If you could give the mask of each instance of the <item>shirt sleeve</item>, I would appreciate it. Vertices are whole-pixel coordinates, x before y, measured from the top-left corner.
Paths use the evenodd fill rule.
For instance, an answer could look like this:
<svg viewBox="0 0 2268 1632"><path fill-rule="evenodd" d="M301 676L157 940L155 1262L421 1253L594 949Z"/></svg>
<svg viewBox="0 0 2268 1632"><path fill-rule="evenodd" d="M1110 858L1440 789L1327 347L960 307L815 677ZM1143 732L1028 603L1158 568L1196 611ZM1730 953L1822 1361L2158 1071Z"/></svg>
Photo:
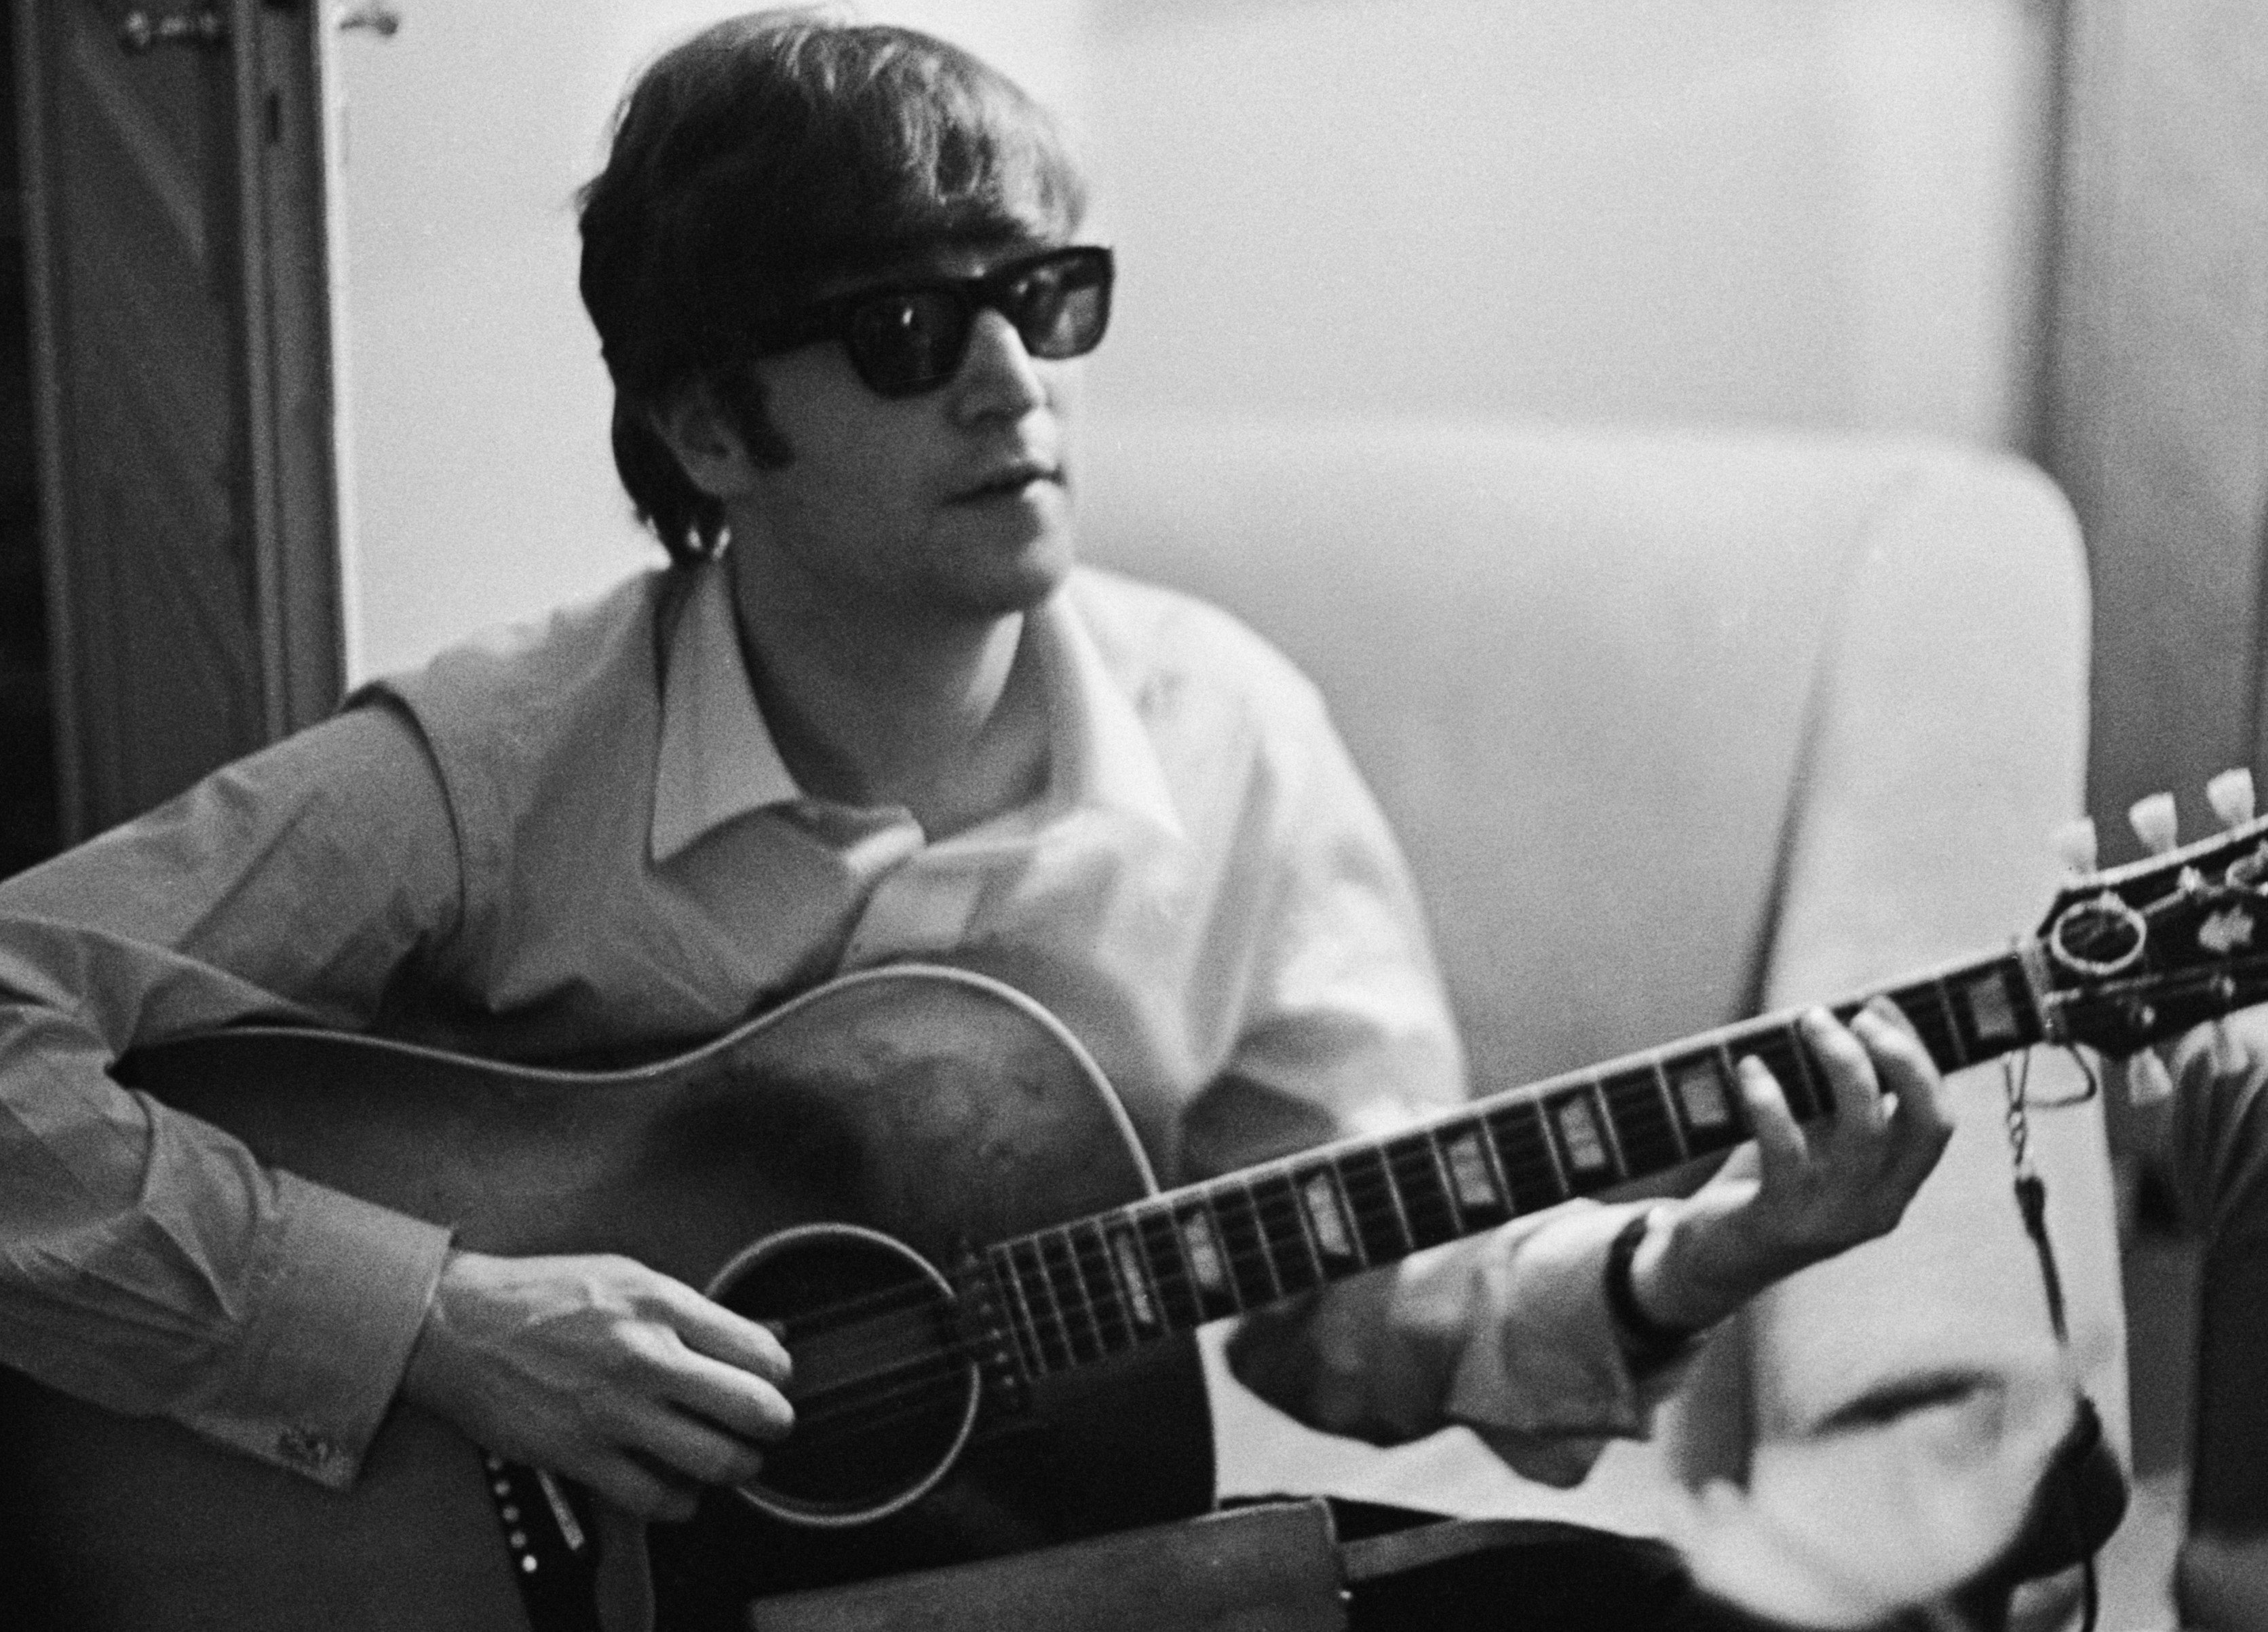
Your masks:
<svg viewBox="0 0 2268 1632"><path fill-rule="evenodd" d="M1315 698L1271 725L1248 831L1264 835L1259 911L1247 967L1244 1022L1228 1071L1194 1104L1184 1125L1184 1160L1195 1173L1224 1172L1336 1136L1381 1134L1465 1098L1465 1064L1413 882L1388 824ZM1609 1436L1638 1435L1666 1381L1632 1377L1604 1302L1607 1250L1634 1207L1574 1202L1418 1255L1245 1321L1229 1347L1231 1368L1263 1397L1311 1426L1386 1444L1418 1438L1455 1422L1470 1426L1521 1473L1562 1486L1580 1481Z"/></svg>
<svg viewBox="0 0 2268 1632"><path fill-rule="evenodd" d="M339 1487L350 1482L397 1385L448 1249L446 1230L266 1167L222 1130L120 1086L107 1069L127 1050L233 1023L261 1021L356 1027L368 1023L402 962L459 916L457 841L431 758L410 725L390 709L366 706L231 766L156 811L0 886L0 1360L56 1388L127 1414L167 1416L210 1438Z"/></svg>
<svg viewBox="0 0 2268 1632"><path fill-rule="evenodd" d="M2126 1082L2140 1141L2156 1148L2184 1221L2212 1245L2268 1242L2268 1008L2252 1008L2193 1029L2151 1052L2116 1064ZM2138 1086L2133 1080L2153 1057L2164 1076Z"/></svg>

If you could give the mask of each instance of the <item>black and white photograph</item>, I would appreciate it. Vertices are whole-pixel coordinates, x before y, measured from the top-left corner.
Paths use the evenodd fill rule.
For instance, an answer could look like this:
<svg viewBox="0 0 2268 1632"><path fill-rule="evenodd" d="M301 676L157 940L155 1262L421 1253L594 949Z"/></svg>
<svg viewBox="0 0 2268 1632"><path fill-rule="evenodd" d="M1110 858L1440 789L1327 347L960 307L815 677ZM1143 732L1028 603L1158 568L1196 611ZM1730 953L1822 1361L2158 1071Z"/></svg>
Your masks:
<svg viewBox="0 0 2268 1632"><path fill-rule="evenodd" d="M2268 11L2228 0L10 0L0 122L0 1628L89 1632L2268 1632Z"/></svg>

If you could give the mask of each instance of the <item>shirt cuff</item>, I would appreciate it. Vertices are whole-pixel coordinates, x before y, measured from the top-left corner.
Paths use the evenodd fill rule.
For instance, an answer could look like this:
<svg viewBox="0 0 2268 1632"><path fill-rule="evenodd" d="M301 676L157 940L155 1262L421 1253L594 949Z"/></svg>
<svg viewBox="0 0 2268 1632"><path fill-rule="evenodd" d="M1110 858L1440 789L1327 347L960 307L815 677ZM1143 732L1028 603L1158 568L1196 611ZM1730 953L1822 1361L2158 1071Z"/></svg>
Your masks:
<svg viewBox="0 0 2268 1632"><path fill-rule="evenodd" d="M234 1362L214 1392L176 1414L187 1427L336 1489L350 1486L393 1399L438 1281L452 1238L447 1230L284 1172L276 1173L275 1228Z"/></svg>
<svg viewBox="0 0 2268 1632"><path fill-rule="evenodd" d="M1642 1436L1653 1407L1676 1387L1689 1366L1686 1356L1635 1377L1607 1304L1603 1278L1612 1243L1628 1222L1658 1204L1650 1202L1610 1205L1578 1201L1496 1231L1475 1274L1471 1337L1459 1358L1446 1399L1446 1415L1471 1428L1521 1472L1560 1486L1579 1480L1607 1438Z"/></svg>

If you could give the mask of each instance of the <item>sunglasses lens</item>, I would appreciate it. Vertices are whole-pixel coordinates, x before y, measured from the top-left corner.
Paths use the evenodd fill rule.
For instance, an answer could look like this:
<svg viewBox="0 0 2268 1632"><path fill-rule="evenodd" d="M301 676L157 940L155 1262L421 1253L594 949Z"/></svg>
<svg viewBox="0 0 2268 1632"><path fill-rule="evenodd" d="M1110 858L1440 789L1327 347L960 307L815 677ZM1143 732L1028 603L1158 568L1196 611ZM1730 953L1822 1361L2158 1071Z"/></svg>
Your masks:
<svg viewBox="0 0 2268 1632"><path fill-rule="evenodd" d="M1003 304L1031 356L1057 360L1084 355L1099 344L1108 323L1110 290L1108 264L1097 257L1081 255L1035 265L1012 286Z"/></svg>
<svg viewBox="0 0 2268 1632"><path fill-rule="evenodd" d="M942 383L955 373L965 351L971 320L966 306L950 292L939 290L891 292L861 304L850 313L843 338L854 365L870 387L882 395L907 395Z"/></svg>
<svg viewBox="0 0 2268 1632"><path fill-rule="evenodd" d="M1113 266L1107 251L1080 248L1044 255L988 279L880 292L852 302L842 315L839 332L855 367L870 388L885 396L909 395L942 385L957 372L966 353L975 317L975 298L997 306L1015 328L1028 354L1038 358L1060 359L1086 355L1101 342L1108 320ZM980 298L962 292L985 290Z"/></svg>

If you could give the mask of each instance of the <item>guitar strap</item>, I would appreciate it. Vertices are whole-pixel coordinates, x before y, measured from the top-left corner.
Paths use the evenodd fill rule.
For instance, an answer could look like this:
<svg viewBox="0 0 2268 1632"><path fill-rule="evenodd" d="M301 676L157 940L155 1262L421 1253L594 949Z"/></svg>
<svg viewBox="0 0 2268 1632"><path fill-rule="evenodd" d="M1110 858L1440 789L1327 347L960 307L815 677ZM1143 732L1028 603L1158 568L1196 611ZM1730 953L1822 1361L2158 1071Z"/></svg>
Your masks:
<svg viewBox="0 0 2268 1632"><path fill-rule="evenodd" d="M2084 1564L2084 1627L2091 1632L2100 1606L2093 1558L2123 1519L2129 1498L2125 1476L2102 1431L2100 1416L2092 1401L2081 1394L2073 1425L2058 1445L2036 1489L2023 1526L2010 1547L1968 1591L1989 1599L2022 1583ZM2065 1297L2046 1219L2046 1185L2029 1156L2029 1054L2018 1065L2004 1060L2003 1071L2014 1198L2023 1227L2036 1252L2052 1330L2059 1344L2068 1344ZM2053 1104L2082 1104L2100 1092L2099 1077L2081 1057L2089 1086L2085 1093Z"/></svg>

